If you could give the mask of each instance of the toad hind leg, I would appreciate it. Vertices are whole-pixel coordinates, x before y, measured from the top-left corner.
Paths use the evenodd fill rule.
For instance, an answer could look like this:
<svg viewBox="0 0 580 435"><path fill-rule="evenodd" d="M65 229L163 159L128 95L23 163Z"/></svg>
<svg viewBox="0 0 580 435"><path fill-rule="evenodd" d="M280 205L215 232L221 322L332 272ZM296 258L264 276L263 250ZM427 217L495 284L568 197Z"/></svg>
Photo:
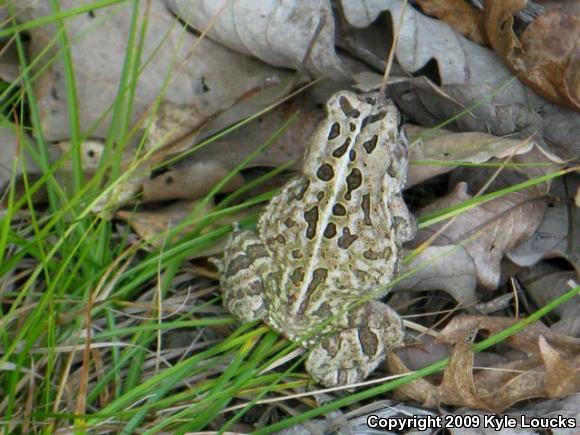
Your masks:
<svg viewBox="0 0 580 435"><path fill-rule="evenodd" d="M264 318L266 314L266 306L264 298L263 284L271 260L268 252L255 231L243 230L235 230L225 248L223 261L216 261L220 273L220 283L222 288L224 306L236 317L243 322L247 322Z"/></svg>
<svg viewBox="0 0 580 435"><path fill-rule="evenodd" d="M377 301L370 301L346 314L344 320L348 326L322 338L311 350L306 362L306 369L316 381L329 387L356 383L363 380L384 360L386 352L402 344L404 335L402 320L396 312L384 303Z"/></svg>

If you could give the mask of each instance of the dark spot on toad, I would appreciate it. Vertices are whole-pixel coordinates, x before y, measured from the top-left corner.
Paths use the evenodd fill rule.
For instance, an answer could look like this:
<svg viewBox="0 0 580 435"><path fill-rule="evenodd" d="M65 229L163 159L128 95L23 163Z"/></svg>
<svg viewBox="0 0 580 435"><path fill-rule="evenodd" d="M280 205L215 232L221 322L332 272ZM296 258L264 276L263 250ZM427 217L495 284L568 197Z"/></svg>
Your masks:
<svg viewBox="0 0 580 435"><path fill-rule="evenodd" d="M250 245L247 249L247 254L252 260L254 259L268 257L268 253L264 245L258 244L254 245Z"/></svg>
<svg viewBox="0 0 580 435"><path fill-rule="evenodd" d="M249 269L247 268L251 265L250 259L246 254L242 254L230 261L227 268L225 275L228 276L232 276L241 270Z"/></svg>
<svg viewBox="0 0 580 435"><path fill-rule="evenodd" d="M348 148L351 142L351 138L347 137L345 141L341 146L337 148L332 152L332 156L338 158L342 157L344 155Z"/></svg>
<svg viewBox="0 0 580 435"><path fill-rule="evenodd" d="M345 199L350 201L352 191L356 190L357 188L361 186L362 182L362 174L358 168L353 168L349 174L346 179L347 187L347 191L345 194Z"/></svg>
<svg viewBox="0 0 580 435"><path fill-rule="evenodd" d="M335 122L331 127L330 132L329 130L328 138L329 140L333 140L334 139L340 135L340 124L337 122Z"/></svg>
<svg viewBox="0 0 580 435"><path fill-rule="evenodd" d="M363 220L364 224L369 226L372 225L370 214L370 194L368 193L362 196L361 207L363 211Z"/></svg>
<svg viewBox="0 0 580 435"><path fill-rule="evenodd" d="M348 98L342 96L339 98L339 102L342 112L348 117L358 118L360 115L360 111L352 107L352 106Z"/></svg>
<svg viewBox="0 0 580 435"><path fill-rule="evenodd" d="M310 293L314 291L319 285L323 283L326 278L328 273L326 269L322 268L317 268L313 273L312 279L309 284L307 289L307 293Z"/></svg>
<svg viewBox="0 0 580 435"><path fill-rule="evenodd" d="M302 200L305 194L308 189L310 182L307 178L303 178L302 183L300 186L300 190L297 192L296 197L297 200ZM289 203L292 202L290 197Z"/></svg>
<svg viewBox="0 0 580 435"><path fill-rule="evenodd" d="M340 248L344 249L348 249L354 242L358 237L358 235L351 234L349 229L350 228L347 227L343 228L342 234L339 238L337 242L337 244Z"/></svg>
<svg viewBox="0 0 580 435"><path fill-rule="evenodd" d="M338 216L344 216L346 215L346 211L345 207L341 204L339 203L337 203L333 206L332 211L333 215Z"/></svg>
<svg viewBox="0 0 580 435"><path fill-rule="evenodd" d="M330 165L326 163L320 166L317 170L316 175L320 180L325 181L329 181L333 178L334 174L333 170L331 165Z"/></svg>
<svg viewBox="0 0 580 435"><path fill-rule="evenodd" d="M368 249L363 252L363 257L366 259L370 260L374 260L378 259L378 253L372 250L373 249Z"/></svg>
<svg viewBox="0 0 580 435"><path fill-rule="evenodd" d="M369 328L365 327L356 328L359 336L359 341L361 344L363 352L367 355L372 356L376 355L378 348L378 344L379 342L377 337L373 331Z"/></svg>
<svg viewBox="0 0 580 435"><path fill-rule="evenodd" d="M371 139L368 140L363 143L363 146L365 150L368 154L371 154L374 149L376 148L378 141L378 137L377 135L373 135Z"/></svg>
<svg viewBox="0 0 580 435"><path fill-rule="evenodd" d="M303 279L304 275L304 270L302 267L298 267L298 268L294 270L290 276L290 279L295 286L299 286L301 283Z"/></svg>
<svg viewBox="0 0 580 435"><path fill-rule="evenodd" d="M355 161L356 159L356 151L353 149L351 149L349 153L349 157L350 161Z"/></svg>
<svg viewBox="0 0 580 435"><path fill-rule="evenodd" d="M318 220L319 214L318 208L319 207L315 206L310 209L304 212L304 218L307 224L306 237L309 239L313 239L316 233L316 225Z"/></svg>
<svg viewBox="0 0 580 435"><path fill-rule="evenodd" d="M329 239L333 238L336 234L336 226L334 223L330 222L326 227L324 231L324 237L328 238Z"/></svg>
<svg viewBox="0 0 580 435"><path fill-rule="evenodd" d="M386 112L379 112L368 116L364 118L361 124L361 130L362 130L368 125L376 122L382 119L386 116Z"/></svg>
<svg viewBox="0 0 580 435"><path fill-rule="evenodd" d="M391 162L387 169L387 174L393 178L395 178L395 179L399 177L398 170L397 172L395 165L395 161Z"/></svg>
<svg viewBox="0 0 580 435"><path fill-rule="evenodd" d="M298 312L300 314L304 314L304 313L310 304L310 299L314 291L323 283L327 276L327 269L319 268L314 271L311 282L309 284L307 289L306 296L300 305Z"/></svg>
<svg viewBox="0 0 580 435"><path fill-rule="evenodd" d="M249 295L259 295L263 294L263 286L261 281L257 280L250 283L249 287L248 285L249 291L248 290L247 293Z"/></svg>

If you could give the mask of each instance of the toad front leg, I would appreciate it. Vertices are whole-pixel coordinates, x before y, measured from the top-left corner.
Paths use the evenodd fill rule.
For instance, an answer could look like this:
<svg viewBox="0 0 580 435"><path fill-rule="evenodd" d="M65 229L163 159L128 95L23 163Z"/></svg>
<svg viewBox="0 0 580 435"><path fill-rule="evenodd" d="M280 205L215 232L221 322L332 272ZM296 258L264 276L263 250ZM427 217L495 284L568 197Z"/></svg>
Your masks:
<svg viewBox="0 0 580 435"><path fill-rule="evenodd" d="M377 301L370 301L345 314L339 326L336 331L322 338L312 349L306 362L306 368L315 380L329 387L333 386L350 384L362 381L384 360L386 352L401 345L403 341L403 327L402 320L396 312L384 303Z"/></svg>
<svg viewBox="0 0 580 435"><path fill-rule="evenodd" d="M269 271L271 259L268 252L255 231L243 230L237 230L233 232L224 250L224 260L216 263L220 273L220 280L223 293L223 302L225 307L242 322L247 322L264 318L266 314L266 306L264 298L264 281Z"/></svg>

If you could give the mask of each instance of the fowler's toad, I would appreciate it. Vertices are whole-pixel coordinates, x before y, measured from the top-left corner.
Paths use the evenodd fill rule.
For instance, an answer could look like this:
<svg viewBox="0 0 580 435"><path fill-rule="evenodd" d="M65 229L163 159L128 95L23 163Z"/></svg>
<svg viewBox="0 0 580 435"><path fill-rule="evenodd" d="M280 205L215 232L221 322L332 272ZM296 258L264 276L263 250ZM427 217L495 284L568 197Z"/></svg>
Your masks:
<svg viewBox="0 0 580 435"><path fill-rule="evenodd" d="M256 231L236 230L227 244L223 261L219 266L225 306L243 322L261 318L276 331L311 348L305 367L317 381L328 386L341 385L357 382L369 375L385 357L385 352L403 342L403 327L400 317L387 305L377 300L371 300L347 312L348 305L369 295L379 287L390 282L396 273L401 244L415 236L415 222L401 196L407 172L407 149L405 137L399 129L399 112L390 101L381 101L378 94L359 95L344 90L330 98L326 105L326 116L313 135L306 156L302 175L292 180L273 198L260 217ZM315 327L335 316L335 320L315 336L304 339Z"/></svg>

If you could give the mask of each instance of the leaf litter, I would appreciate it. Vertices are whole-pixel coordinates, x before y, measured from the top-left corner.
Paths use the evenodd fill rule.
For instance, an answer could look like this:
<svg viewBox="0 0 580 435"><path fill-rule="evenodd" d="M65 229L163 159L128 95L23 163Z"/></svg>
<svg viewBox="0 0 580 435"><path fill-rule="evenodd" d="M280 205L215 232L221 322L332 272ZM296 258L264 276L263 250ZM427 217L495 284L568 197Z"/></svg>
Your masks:
<svg viewBox="0 0 580 435"><path fill-rule="evenodd" d="M221 196L243 187L252 169L275 168L293 160L299 161L328 96L355 80L361 88L377 77L393 44L396 58L387 91L407 117L405 128L410 139L410 167L406 195L416 216L431 216L441 209L453 209L483 194L571 166L580 154L578 11L563 1L548 9L527 1L453 2L350 1L328 2L225 2L171 0L151 3L143 62L131 120L132 132L123 151L125 168L133 172L101 205L112 212L102 217L127 222L150 251L172 245L196 226L193 221L169 241L163 236L199 206L202 216L214 209L213 202L198 202L226 175L231 172L291 114L301 109L302 117L222 189ZM521 402L533 398L558 399L579 396L578 303L573 300L553 313L559 316L551 327L536 323L482 354L474 354L470 341L478 333L493 334L513 325L520 310L532 311L524 295L540 307L567 290L567 283L579 277L577 191L579 174L569 173L564 179L505 194L463 212L449 226L442 222L423 227L408 248L411 260L404 264L392 299L405 315L429 317L430 335L410 333L408 349L428 355L450 355L450 363L442 374L414 381L397 389L395 400L413 399L428 407L453 406L498 413L515 406L524 414L535 407ZM115 97L126 46L123 30L130 28L131 5L120 4L66 20L78 90L78 115L88 136L80 148L87 178L99 167ZM63 66L43 55L35 89L45 138L51 142L52 162L66 158L56 171L63 186L71 183L69 129ZM324 80L258 118L181 159L176 157L231 125L275 103L301 85L322 76ZM12 175L12 161L18 157L18 141L11 129L3 128L0 162L0 185L6 192ZM196 282L195 297L201 302L214 291L196 272L208 270L202 258L220 250L218 243L208 251L201 250L190 262L192 272L180 276L184 283ZM520 294L497 307L498 317L475 315L474 304L510 293L513 279L521 283ZM29 55L35 59L54 37L54 27L43 26L30 29ZM45 4L26 1L14 5L22 23L51 13ZM390 372L408 373L403 350L388 357ZM17 81L13 57L2 56L2 80ZM93 356L101 378L109 357L94 350ZM245 218L244 212L213 223L205 231ZM153 304L153 291L144 294L138 304ZM62 0L61 9L79 6L77 0ZM287 172L272 180L275 188L289 177ZM341 419L342 428L354 423L355 415ZM253 197L256 189L241 194L237 201ZM226 328L209 334L218 339L228 333ZM74 389L64 391L74 409ZM173 74L164 90L165 76L170 66ZM32 160L26 170L41 175ZM147 152L156 157L135 164ZM167 347L167 362L177 354ZM418 253L411 250L429 241ZM440 290L452 298L438 297Z"/></svg>

